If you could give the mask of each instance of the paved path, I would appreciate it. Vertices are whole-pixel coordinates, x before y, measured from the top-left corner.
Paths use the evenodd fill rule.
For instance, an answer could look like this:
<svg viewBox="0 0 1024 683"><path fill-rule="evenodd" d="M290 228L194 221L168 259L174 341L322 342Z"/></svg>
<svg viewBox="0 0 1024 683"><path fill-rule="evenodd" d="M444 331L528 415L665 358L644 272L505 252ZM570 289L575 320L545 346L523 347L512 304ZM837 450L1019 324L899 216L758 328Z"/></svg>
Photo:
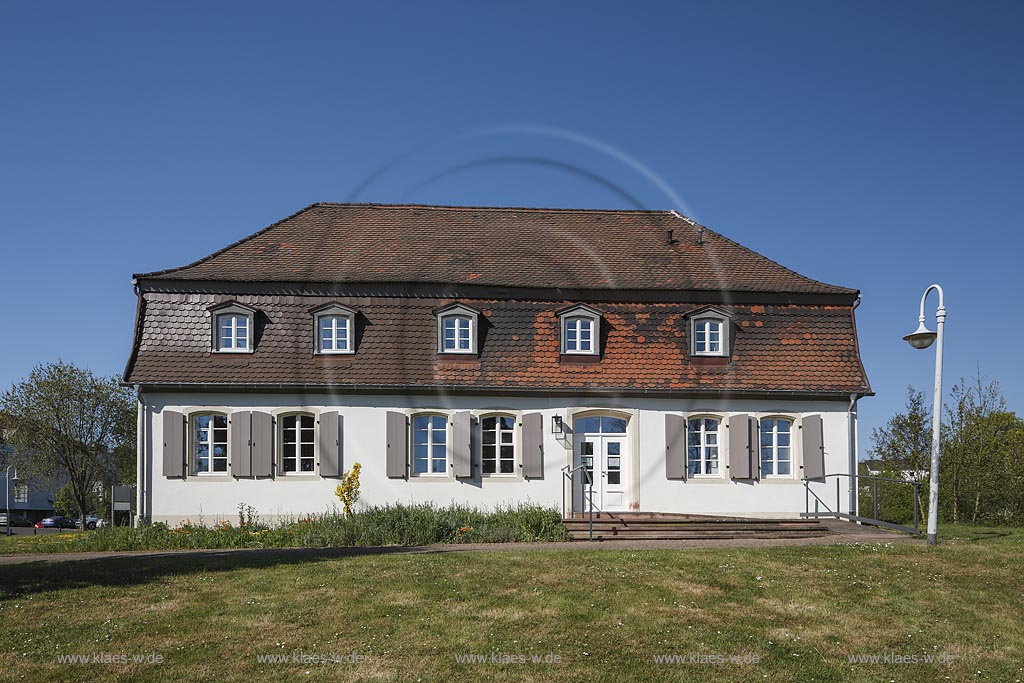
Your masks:
<svg viewBox="0 0 1024 683"><path fill-rule="evenodd" d="M295 558L310 557L323 558L395 553L412 554L477 551L496 552L545 550L607 550L684 549L797 546L860 543L889 543L924 544L924 540L904 534L838 520L820 520L831 532L826 536L796 539L718 539L696 540L611 540L590 543L586 541L560 542L520 543L442 544L410 547L400 546L320 548L209 549L191 550L83 552L69 553L49 553L0 556L0 565L124 558L149 559L162 557L175 558L182 557L209 558L274 556Z"/></svg>

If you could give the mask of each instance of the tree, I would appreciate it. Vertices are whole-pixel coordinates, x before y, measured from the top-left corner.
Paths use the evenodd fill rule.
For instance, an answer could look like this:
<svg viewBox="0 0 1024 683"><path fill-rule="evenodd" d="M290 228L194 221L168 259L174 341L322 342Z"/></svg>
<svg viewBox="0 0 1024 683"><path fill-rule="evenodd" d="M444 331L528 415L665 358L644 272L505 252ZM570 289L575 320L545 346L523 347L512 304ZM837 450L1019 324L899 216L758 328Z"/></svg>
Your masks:
<svg viewBox="0 0 1024 683"><path fill-rule="evenodd" d="M871 436L874 444L868 453L879 461L879 476L901 480L905 478L904 472L908 472L911 479L920 482L927 481L930 466L931 448L931 410L927 407L923 393L908 385L905 411L893 415L883 427L874 429ZM914 517L914 499L912 486L908 484L871 480L863 480L860 486L860 508L863 514L872 509L873 491L877 485L880 520L902 524L909 523Z"/></svg>
<svg viewBox="0 0 1024 683"><path fill-rule="evenodd" d="M89 498L98 483L105 485L120 480L126 473L134 481L134 471L119 474L117 470L126 468L124 454L135 447L135 425L132 391L120 385L117 377L97 378L92 372L61 361L35 367L27 379L15 384L0 397L0 405L5 415L8 441L13 445L20 474L24 472L26 477L55 484L65 482L83 523L89 506Z"/></svg>
<svg viewBox="0 0 1024 683"><path fill-rule="evenodd" d="M955 522L1021 523L1024 518L1024 422L1008 409L997 382L985 380L979 373L969 385L963 379L951 389L950 401L945 408L948 419L943 436L943 454L940 473L940 497L945 515Z"/></svg>

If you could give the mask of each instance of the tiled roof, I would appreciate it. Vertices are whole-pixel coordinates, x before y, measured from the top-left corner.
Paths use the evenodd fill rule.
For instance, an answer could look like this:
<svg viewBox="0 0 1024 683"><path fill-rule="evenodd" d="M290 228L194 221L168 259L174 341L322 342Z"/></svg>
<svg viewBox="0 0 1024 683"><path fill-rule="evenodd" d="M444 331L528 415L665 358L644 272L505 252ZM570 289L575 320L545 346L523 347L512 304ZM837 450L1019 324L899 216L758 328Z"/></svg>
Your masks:
<svg viewBox="0 0 1024 683"><path fill-rule="evenodd" d="M138 279L241 282L342 283L420 283L553 289L760 292L856 295L856 290L822 283L796 273L672 211L640 211L447 207L407 205L314 204L224 249L182 268L136 275Z"/></svg>
<svg viewBox="0 0 1024 683"><path fill-rule="evenodd" d="M451 299L411 298L329 298L310 296L235 295L234 300L257 309L255 353L249 354L211 354L211 325L206 309L226 296L144 292L144 312L136 353L126 372L127 383L190 383L432 387L483 387L533 389L597 388L631 390L709 390L867 393L870 389L859 359L852 307L825 305L719 305L735 318L734 353L729 364L714 365L688 360L686 314L701 307L697 304L588 302L603 313L604 352L600 363L587 364L559 362L557 311L574 301L463 299L459 302L482 311L480 357L445 357L437 355L435 309L450 303ZM350 356L314 356L312 308L332 300L357 309L357 352Z"/></svg>

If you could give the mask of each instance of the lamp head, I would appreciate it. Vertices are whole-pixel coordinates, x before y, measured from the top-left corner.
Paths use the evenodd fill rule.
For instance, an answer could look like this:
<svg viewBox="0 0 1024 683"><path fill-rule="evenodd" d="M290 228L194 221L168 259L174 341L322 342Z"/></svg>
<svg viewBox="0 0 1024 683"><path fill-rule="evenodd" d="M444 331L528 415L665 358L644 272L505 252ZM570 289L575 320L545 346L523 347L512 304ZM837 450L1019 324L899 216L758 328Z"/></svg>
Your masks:
<svg viewBox="0 0 1024 683"><path fill-rule="evenodd" d="M903 337L903 339L916 349L925 349L931 346L938 335L934 332L928 330L923 321L922 321L914 332Z"/></svg>

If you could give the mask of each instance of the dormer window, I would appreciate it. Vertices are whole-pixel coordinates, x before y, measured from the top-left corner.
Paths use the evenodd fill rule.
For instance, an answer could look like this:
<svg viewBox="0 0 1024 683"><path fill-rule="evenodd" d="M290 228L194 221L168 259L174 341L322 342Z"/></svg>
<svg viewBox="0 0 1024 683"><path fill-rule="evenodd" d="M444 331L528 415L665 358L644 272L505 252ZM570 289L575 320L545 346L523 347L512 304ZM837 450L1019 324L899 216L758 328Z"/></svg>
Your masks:
<svg viewBox="0 0 1024 683"><path fill-rule="evenodd" d="M253 324L255 309L233 302L225 302L209 309L213 325L213 339L212 348L214 352L235 353L247 353L253 351Z"/></svg>
<svg viewBox="0 0 1024 683"><path fill-rule="evenodd" d="M724 312L712 307L707 307L694 312L690 317L690 336L691 340L690 351L692 356L699 356L726 357L730 355L730 317Z"/></svg>
<svg viewBox="0 0 1024 683"><path fill-rule="evenodd" d="M438 353L453 354L477 354L477 335L479 312L475 310L460 304L453 304L435 311L438 321Z"/></svg>
<svg viewBox="0 0 1024 683"><path fill-rule="evenodd" d="M355 310L339 304L330 303L313 309L315 336L315 354L350 354L355 352Z"/></svg>
<svg viewBox="0 0 1024 683"><path fill-rule="evenodd" d="M559 312L561 337L561 353L569 355L598 355L600 351L600 329L601 313L587 306L579 305Z"/></svg>

